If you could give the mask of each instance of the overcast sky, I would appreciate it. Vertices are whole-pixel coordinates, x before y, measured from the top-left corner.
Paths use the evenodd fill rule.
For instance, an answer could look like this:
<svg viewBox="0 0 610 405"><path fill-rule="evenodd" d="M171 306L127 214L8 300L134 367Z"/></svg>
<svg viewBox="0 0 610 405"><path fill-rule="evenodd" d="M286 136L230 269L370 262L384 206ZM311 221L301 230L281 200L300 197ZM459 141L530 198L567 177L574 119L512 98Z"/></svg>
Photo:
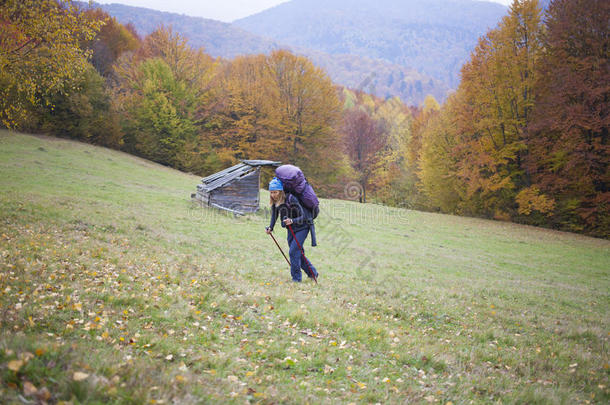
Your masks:
<svg viewBox="0 0 610 405"><path fill-rule="evenodd" d="M250 15L287 1L288 0L93 0L99 3L118 3L126 5L143 7L163 11L173 12L192 16L203 17L228 22ZM513 0L488 0L507 5L511 4Z"/></svg>

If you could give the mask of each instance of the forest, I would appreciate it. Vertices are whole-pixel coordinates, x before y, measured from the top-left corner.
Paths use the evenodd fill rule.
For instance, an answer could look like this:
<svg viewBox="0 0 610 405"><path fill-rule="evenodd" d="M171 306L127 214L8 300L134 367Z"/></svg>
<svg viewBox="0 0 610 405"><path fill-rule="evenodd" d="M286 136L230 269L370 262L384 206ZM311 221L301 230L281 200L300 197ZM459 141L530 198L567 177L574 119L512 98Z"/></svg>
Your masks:
<svg viewBox="0 0 610 405"><path fill-rule="evenodd" d="M123 25L100 9L83 9L67 0L3 0L0 5L0 126L8 129L71 138L119 149L183 171L204 176L244 159L272 159L300 166L321 196L354 199L400 207L517 222L610 238L609 103L608 21L610 3L603 0L553 0L544 13L537 0L515 0L500 23L481 38L461 72L460 85L442 105L429 95L421 106L407 106L396 97L385 99L334 84L325 72L308 59L285 50L231 59L213 58L202 49L194 49L169 26L163 26L141 39L131 25ZM355 194L344 185L359 184Z"/></svg>

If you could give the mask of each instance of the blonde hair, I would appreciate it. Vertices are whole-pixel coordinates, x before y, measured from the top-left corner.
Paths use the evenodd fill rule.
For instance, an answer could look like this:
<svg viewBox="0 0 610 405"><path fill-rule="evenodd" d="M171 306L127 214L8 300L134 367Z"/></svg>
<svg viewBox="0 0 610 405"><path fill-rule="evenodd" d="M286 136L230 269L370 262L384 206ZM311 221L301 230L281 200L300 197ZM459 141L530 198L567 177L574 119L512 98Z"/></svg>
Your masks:
<svg viewBox="0 0 610 405"><path fill-rule="evenodd" d="M285 192L282 190L276 190L279 191L279 196L277 200L274 200L271 193L270 191L270 205L274 206L272 205L278 206L284 203L286 198Z"/></svg>

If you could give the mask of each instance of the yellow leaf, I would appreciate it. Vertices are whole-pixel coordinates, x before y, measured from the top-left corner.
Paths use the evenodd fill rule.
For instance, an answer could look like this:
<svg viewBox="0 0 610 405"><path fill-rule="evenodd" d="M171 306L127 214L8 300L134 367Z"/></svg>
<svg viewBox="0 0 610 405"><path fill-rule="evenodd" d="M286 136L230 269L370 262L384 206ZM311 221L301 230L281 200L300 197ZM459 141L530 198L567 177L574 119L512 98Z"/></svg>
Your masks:
<svg viewBox="0 0 610 405"><path fill-rule="evenodd" d="M18 372L21 367L23 366L24 362L20 360L11 360L13 361L9 361L8 366L9 369L15 372Z"/></svg>
<svg viewBox="0 0 610 405"><path fill-rule="evenodd" d="M34 358L34 354L33 354L29 352L24 352L20 354L20 358L26 363L33 358Z"/></svg>
<svg viewBox="0 0 610 405"><path fill-rule="evenodd" d="M36 394L39 400L44 401L49 401L50 397L51 399L51 394L49 390L45 387L44 387L40 389L39 389Z"/></svg>
<svg viewBox="0 0 610 405"><path fill-rule="evenodd" d="M175 380L180 383L184 382L186 380L184 376L180 375L176 375Z"/></svg>
<svg viewBox="0 0 610 405"><path fill-rule="evenodd" d="M73 380L76 381L82 381L88 378L89 376L90 375L85 373L78 371L80 372L75 372L73 375Z"/></svg>
<svg viewBox="0 0 610 405"><path fill-rule="evenodd" d="M31 382L27 381L23 384L23 391L25 396L30 396L36 394L38 390L37 389Z"/></svg>

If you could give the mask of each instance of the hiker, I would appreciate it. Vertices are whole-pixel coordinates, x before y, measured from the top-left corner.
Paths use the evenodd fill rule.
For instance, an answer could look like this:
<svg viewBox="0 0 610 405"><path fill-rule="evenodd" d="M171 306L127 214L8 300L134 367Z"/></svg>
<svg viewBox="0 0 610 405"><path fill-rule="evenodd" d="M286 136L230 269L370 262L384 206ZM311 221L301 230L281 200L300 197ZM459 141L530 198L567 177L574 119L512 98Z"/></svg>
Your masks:
<svg viewBox="0 0 610 405"><path fill-rule="evenodd" d="M282 182L275 176L269 184L271 211L271 221L269 227L265 228L267 233L271 235L277 219L280 218L282 227L287 228L287 240L289 247L289 251L292 281L301 282L301 268L312 279L311 271L317 279L318 272L301 250L310 231L310 224L312 221L312 213L307 209L303 207L298 198L291 194L285 194ZM298 241L294 240L293 231Z"/></svg>

